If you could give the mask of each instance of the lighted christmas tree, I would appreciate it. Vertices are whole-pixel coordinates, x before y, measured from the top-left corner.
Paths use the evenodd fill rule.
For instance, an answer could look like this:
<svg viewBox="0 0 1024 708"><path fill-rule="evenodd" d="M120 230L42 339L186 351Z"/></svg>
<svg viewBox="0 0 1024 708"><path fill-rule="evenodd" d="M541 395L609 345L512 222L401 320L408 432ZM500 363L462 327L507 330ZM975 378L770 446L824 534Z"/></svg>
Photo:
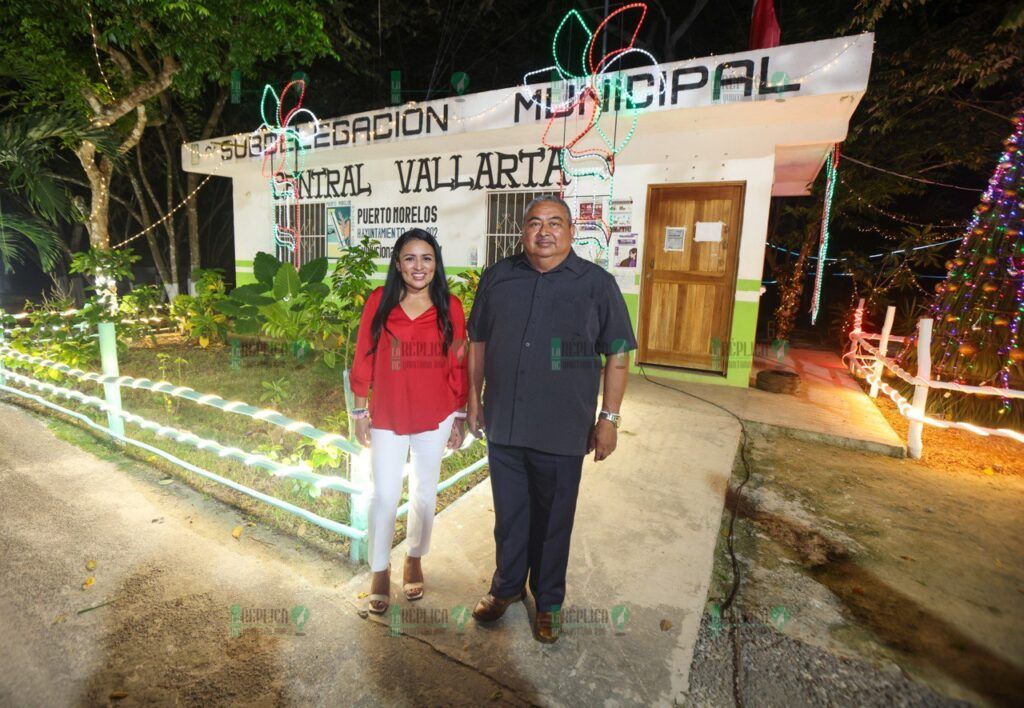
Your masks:
<svg viewBox="0 0 1024 708"><path fill-rule="evenodd" d="M988 385L1024 391L1024 242L1020 237L1024 207L1023 162L1021 149L1024 145L1024 108L1014 115L1014 132L1004 143L1005 150L972 217L955 257L945 264L949 272L946 280L936 287L937 296L928 315L933 318L932 379L974 385ZM928 412L952 419L992 426L1024 429L1024 400L933 391L929 398Z"/></svg>

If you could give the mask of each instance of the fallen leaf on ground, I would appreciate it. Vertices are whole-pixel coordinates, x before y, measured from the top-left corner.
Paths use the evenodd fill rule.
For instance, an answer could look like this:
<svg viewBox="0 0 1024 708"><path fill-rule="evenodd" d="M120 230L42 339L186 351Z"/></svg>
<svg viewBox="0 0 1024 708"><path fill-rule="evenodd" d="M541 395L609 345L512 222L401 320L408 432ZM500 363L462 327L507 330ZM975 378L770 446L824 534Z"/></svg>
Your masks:
<svg viewBox="0 0 1024 708"><path fill-rule="evenodd" d="M163 485L167 485L173 482L175 480L172 478L165 478L158 481L158 484Z"/></svg>
<svg viewBox="0 0 1024 708"><path fill-rule="evenodd" d="M662 619L660 623L660 629L663 631L667 631L672 628L673 625L671 621L664 619Z"/></svg>
<svg viewBox="0 0 1024 708"><path fill-rule="evenodd" d="M855 586L851 589L854 594L860 595L864 595L865 593L864 589L859 586Z"/></svg>
<svg viewBox="0 0 1024 708"><path fill-rule="evenodd" d="M109 700L120 700L128 697L128 693L124 691L112 691L109 695Z"/></svg>
<svg viewBox="0 0 1024 708"><path fill-rule="evenodd" d="M357 613L360 618L364 619L368 618L368 614L369 614L367 610L358 610Z"/></svg>
<svg viewBox="0 0 1024 708"><path fill-rule="evenodd" d="M53 621L51 624L54 625L65 622L67 618L66 615L61 614L63 615L58 615Z"/></svg>
<svg viewBox="0 0 1024 708"><path fill-rule="evenodd" d="M494 701L501 699L502 695L502 691L501 690L497 690L491 695L491 700Z"/></svg>
<svg viewBox="0 0 1024 708"><path fill-rule="evenodd" d="M983 474L988 475L994 475L995 473L994 469L990 466L986 466L982 471Z"/></svg>
<svg viewBox="0 0 1024 708"><path fill-rule="evenodd" d="M916 560L912 557L907 555L901 555L900 558L904 560L910 561L914 561Z"/></svg>
<svg viewBox="0 0 1024 708"><path fill-rule="evenodd" d="M86 569L90 571L94 570L97 566L97 562L94 560L87 560L85 564Z"/></svg>
<svg viewBox="0 0 1024 708"><path fill-rule="evenodd" d="M243 531L243 526L239 525L234 528L231 533L232 537L236 540L239 539Z"/></svg>
<svg viewBox="0 0 1024 708"><path fill-rule="evenodd" d="M83 582L82 587L83 590L87 589L92 586L95 582L95 577L90 576Z"/></svg>
<svg viewBox="0 0 1024 708"><path fill-rule="evenodd" d="M365 592L359 592L357 596L359 599L363 599L369 595L369 593Z"/></svg>
<svg viewBox="0 0 1024 708"><path fill-rule="evenodd" d="M253 522L248 522L246 525L250 527L255 527L257 523Z"/></svg>

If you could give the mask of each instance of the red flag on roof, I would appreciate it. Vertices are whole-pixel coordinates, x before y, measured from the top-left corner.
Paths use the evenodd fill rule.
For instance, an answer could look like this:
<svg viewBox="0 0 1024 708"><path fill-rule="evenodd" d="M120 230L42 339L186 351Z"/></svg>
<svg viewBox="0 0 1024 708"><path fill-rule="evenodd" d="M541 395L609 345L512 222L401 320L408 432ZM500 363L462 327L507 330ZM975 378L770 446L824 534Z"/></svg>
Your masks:
<svg viewBox="0 0 1024 708"><path fill-rule="evenodd" d="M753 50L779 46L781 32L775 13L774 0L755 0L752 15L749 39L749 49Z"/></svg>

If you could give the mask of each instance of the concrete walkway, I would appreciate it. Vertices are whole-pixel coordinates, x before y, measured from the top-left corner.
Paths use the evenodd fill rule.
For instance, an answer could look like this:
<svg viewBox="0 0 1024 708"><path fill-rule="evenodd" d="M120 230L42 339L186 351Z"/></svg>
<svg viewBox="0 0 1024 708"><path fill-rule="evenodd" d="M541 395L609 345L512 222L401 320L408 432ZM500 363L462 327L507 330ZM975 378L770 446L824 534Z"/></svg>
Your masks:
<svg viewBox="0 0 1024 708"><path fill-rule="evenodd" d="M344 600L342 588L351 575L350 566L340 559L322 557L287 535L252 525L238 512L179 483L158 485L162 474L138 464L113 464L57 439L44 423L16 408L0 402L0 637L0 706L137 705L322 705L326 706L523 705L527 702L504 684L439 654L423 642L391 639L386 629L360 618ZM236 605L245 612L239 636L232 636L231 608ZM292 608L302 607L303 628L289 619ZM282 612L254 617L255 611L281 608ZM231 534L238 524L245 528L238 541Z"/></svg>
<svg viewBox="0 0 1024 708"><path fill-rule="evenodd" d="M428 596L414 605L398 599L403 548L395 548L393 588L399 615L382 623L360 619L367 575L353 577L344 562L316 554L286 535L248 525L238 541L230 533L245 517L177 482L164 486L156 483L163 475L141 465L116 465L56 439L44 424L17 408L0 403L0 635L18 638L0 647L0 705L103 703L110 701L342 705L498 704L587 705L669 704L684 698L693 648L705 600L726 487L739 439L739 426L730 415L681 394L634 378L625 405L619 449L607 462L586 464L576 521L565 620L574 623L557 645L543 646L532 640L526 604L515 606L495 628L478 628L467 612L486 589L494 560L489 485L483 483L437 517L433 550L424 563ZM231 607L247 610L298 608L307 619L301 628L275 614L270 626L231 635Z"/></svg>
<svg viewBox="0 0 1024 708"><path fill-rule="evenodd" d="M376 620L405 635L425 640L439 652L513 688L517 694L541 705L668 705L685 700L690 664L707 592L727 484L740 439L740 426L731 415L686 395L631 376L623 411L624 420L617 451L605 462L586 461L574 529L563 622L567 625L558 644L537 644L531 634L532 598L513 607L492 627L479 627L472 619L459 623L487 589L494 567L493 514L490 484L482 483L437 517L431 551L423 563L428 580L426 598L414 604L399 599L404 543L395 548L392 558L393 617ZM350 581L345 595L361 608L358 594L370 588L368 572Z"/></svg>
<svg viewBox="0 0 1024 708"><path fill-rule="evenodd" d="M835 353L823 350L793 348L780 361L771 357L755 359L755 370L778 368L799 373L802 384L800 392L795 395L769 393L755 388L743 389L718 385L672 381L667 383L723 406L755 427L768 428L773 432L791 437L896 457L906 457L905 441L899 438L874 404ZM660 368L648 366L646 370L649 376L656 379Z"/></svg>

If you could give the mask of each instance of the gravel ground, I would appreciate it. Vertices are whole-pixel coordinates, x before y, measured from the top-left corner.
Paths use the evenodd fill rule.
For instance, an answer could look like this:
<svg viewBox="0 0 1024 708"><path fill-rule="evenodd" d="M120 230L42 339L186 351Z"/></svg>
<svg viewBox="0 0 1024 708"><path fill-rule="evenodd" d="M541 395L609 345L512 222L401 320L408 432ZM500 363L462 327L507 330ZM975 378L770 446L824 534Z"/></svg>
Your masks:
<svg viewBox="0 0 1024 708"><path fill-rule="evenodd" d="M893 663L880 668L866 662L838 656L822 649L789 637L770 626L756 622L741 622L734 630L727 622L715 623L705 614L696 646L690 675L689 706L776 706L790 708L796 706L879 707L900 706L942 707L967 706L971 704L942 697L909 679ZM734 691L734 668L739 665L738 692L741 701L736 703ZM739 647L739 661L735 662L734 653L737 643Z"/></svg>
<svg viewBox="0 0 1024 708"><path fill-rule="evenodd" d="M752 469L735 526L734 543L742 581L734 607L749 618L736 626L740 651L738 691L743 705L787 706L808 705L864 706L885 705L1024 705L1024 550L1016 533L999 532L1024 526L1024 481L1018 475L994 473L983 465L937 466L755 433L748 448ZM714 620L716 607L730 593L732 574L726 544L729 512L724 516L706 613L691 668L690 694L695 705L735 706L733 645L726 619ZM744 475L739 462L732 479L734 487Z"/></svg>

